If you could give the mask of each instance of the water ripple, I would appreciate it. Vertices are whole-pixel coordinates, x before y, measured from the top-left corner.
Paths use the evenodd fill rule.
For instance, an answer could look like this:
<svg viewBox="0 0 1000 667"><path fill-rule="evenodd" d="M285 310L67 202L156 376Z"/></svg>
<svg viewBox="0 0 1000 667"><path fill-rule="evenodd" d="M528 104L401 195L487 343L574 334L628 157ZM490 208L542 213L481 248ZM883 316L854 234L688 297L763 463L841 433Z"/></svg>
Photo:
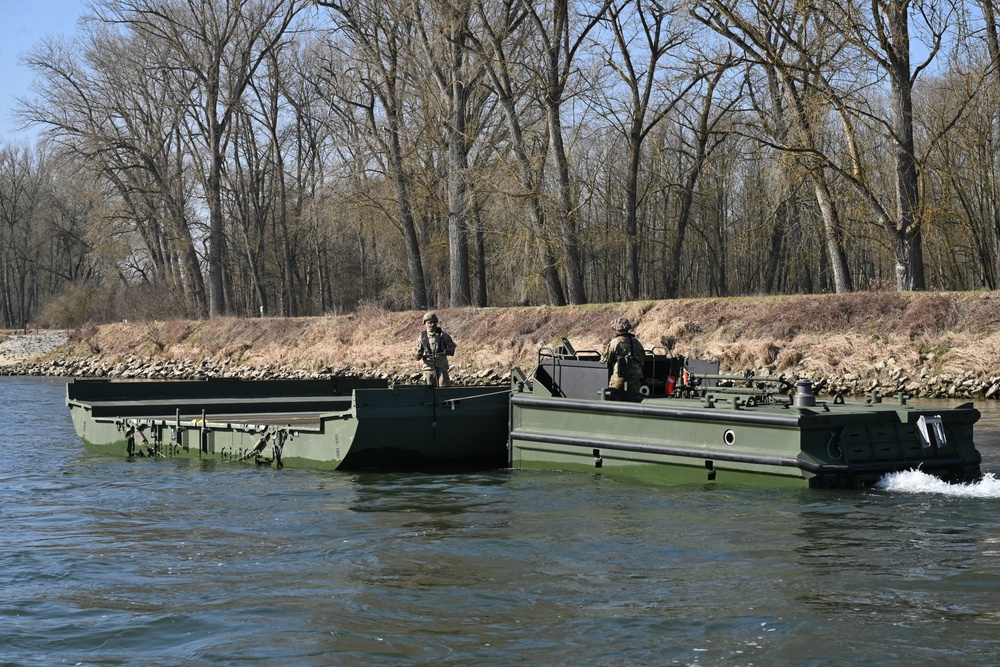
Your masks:
<svg viewBox="0 0 1000 667"><path fill-rule="evenodd" d="M656 489L593 475L510 471L455 475L345 474L303 470L276 471L226 462L124 460L85 454L71 431L61 382L7 378L0 385L0 410L16 427L0 436L0 455L8 463L0 475L0 663L14 665L373 665L422 664L737 665L874 663L993 665L997 649L1000 531L988 480L973 494L917 490L927 479L867 492L766 491L692 486ZM1000 419L980 436L987 470L1000 449Z"/></svg>

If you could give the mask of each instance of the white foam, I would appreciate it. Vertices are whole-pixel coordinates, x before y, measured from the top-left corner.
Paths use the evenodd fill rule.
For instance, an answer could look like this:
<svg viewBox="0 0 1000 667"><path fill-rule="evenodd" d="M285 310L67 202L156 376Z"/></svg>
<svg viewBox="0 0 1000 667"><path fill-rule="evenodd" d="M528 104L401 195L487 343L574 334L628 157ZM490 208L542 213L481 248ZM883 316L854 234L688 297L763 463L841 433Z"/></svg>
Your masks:
<svg viewBox="0 0 1000 667"><path fill-rule="evenodd" d="M995 477L993 473L987 473L978 482L963 484L950 484L934 476L918 470L910 470L886 474L875 486L875 488L893 492L935 494L962 497L987 498L1000 498L1000 480Z"/></svg>

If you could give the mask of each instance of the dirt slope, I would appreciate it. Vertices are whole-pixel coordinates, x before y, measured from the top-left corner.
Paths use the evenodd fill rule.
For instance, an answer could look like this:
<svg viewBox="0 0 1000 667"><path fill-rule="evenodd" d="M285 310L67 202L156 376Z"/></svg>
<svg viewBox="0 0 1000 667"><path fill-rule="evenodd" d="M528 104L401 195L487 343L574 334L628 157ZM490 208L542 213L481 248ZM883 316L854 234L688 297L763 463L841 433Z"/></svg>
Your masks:
<svg viewBox="0 0 1000 667"><path fill-rule="evenodd" d="M938 382L952 387L975 381L978 392L1000 392L1000 293L918 293L872 292L855 294L653 301L561 307L439 309L441 324L456 340L459 349L453 363L456 376L506 375L512 365L531 369L539 348L567 336L578 350L599 349L611 334L610 321L618 315L630 317L645 347L662 346L684 356L719 359L723 372L754 372L837 380L863 391L872 386L916 387ZM368 309L340 317L239 319L112 324L78 330L55 356L63 359L84 358L145 364L172 359L230 367L278 368L317 374L366 372L402 376L417 372L418 363L411 357L421 328L420 313Z"/></svg>

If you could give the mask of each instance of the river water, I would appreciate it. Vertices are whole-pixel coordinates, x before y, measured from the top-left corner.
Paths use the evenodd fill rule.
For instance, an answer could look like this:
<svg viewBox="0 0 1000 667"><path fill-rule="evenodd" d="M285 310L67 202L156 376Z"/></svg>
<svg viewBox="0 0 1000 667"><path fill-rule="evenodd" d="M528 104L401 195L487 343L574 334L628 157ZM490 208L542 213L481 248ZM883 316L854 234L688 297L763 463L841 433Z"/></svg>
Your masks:
<svg viewBox="0 0 1000 667"><path fill-rule="evenodd" d="M1000 483L990 477L976 486L939 488L927 477L896 478L890 490L838 492L643 486L587 474L503 471L474 474L370 474L260 469L230 462L126 460L86 454L75 436L64 401L63 380L1 378L0 388L0 665L505 665L519 663L562 665L996 665L1000 657ZM982 401L978 441L987 472L1000 472L1000 405Z"/></svg>

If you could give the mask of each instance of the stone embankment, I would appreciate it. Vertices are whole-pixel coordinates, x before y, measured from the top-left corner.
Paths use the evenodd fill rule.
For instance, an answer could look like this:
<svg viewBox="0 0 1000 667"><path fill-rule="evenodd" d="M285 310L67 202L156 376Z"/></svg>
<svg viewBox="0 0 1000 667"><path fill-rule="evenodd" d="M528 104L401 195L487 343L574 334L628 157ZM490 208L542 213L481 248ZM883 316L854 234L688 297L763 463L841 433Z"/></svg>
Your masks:
<svg viewBox="0 0 1000 667"><path fill-rule="evenodd" d="M44 355L67 343L69 338L69 333L64 330L41 330L15 333L0 343L0 373L8 375L19 374L10 370L17 370L19 364L36 357Z"/></svg>
<svg viewBox="0 0 1000 667"><path fill-rule="evenodd" d="M369 368L346 367L337 369L326 367L313 371L275 365L255 366L241 365L227 361L204 360L197 362L180 359L146 359L131 357L115 362L110 362L100 357L38 360L28 358L18 361L8 361L0 366L0 375L167 380L218 379L264 380L273 379L324 379L336 377L382 378L398 384L419 383L422 378L420 373L385 373ZM470 385L500 385L509 383L509 375L488 369L469 374L457 374L453 379L455 384Z"/></svg>
<svg viewBox="0 0 1000 667"><path fill-rule="evenodd" d="M1000 377L978 378L970 372L957 377L947 375L933 376L925 370L919 374L917 378L911 378L901 371L884 378L863 378L853 372L838 378L824 378L814 379L819 394L854 396L867 395L876 390L880 396L892 396L901 392L910 397L950 399L977 398L995 399L1000 397Z"/></svg>

